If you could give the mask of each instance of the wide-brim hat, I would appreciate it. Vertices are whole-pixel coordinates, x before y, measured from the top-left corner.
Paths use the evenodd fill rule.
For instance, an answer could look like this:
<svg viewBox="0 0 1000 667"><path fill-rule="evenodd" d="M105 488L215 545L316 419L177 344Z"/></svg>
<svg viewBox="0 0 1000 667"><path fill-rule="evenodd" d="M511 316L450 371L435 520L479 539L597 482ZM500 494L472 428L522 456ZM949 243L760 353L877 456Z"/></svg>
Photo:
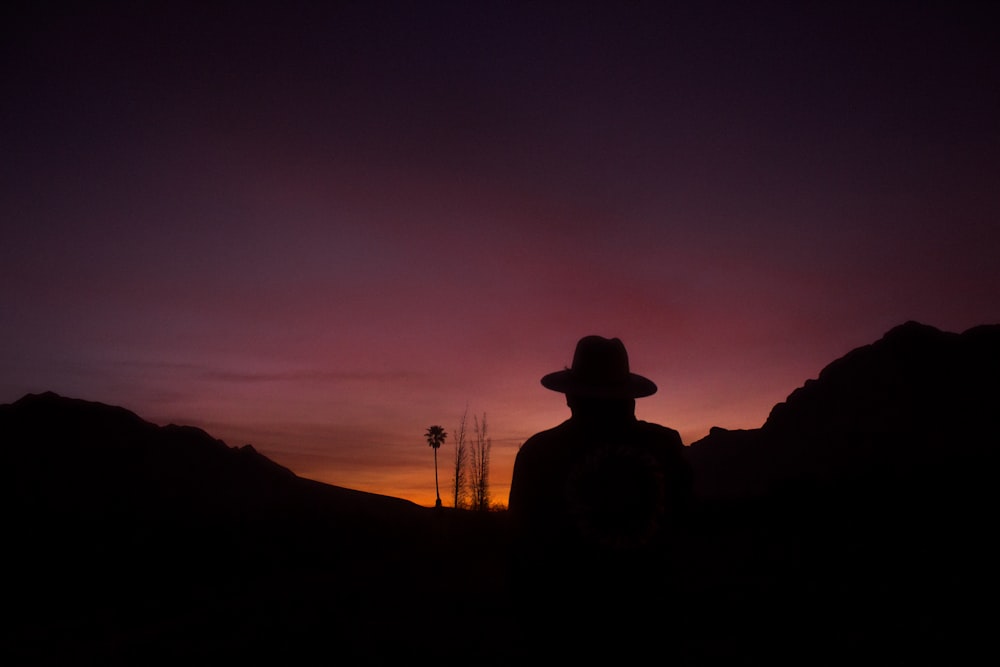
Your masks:
<svg viewBox="0 0 1000 667"><path fill-rule="evenodd" d="M599 398L639 398L653 395L657 390L656 384L647 378L631 372L627 352L621 340L617 338L610 339L599 336L587 336L578 340L571 367L545 375L541 380L541 384L548 389L562 393Z"/></svg>

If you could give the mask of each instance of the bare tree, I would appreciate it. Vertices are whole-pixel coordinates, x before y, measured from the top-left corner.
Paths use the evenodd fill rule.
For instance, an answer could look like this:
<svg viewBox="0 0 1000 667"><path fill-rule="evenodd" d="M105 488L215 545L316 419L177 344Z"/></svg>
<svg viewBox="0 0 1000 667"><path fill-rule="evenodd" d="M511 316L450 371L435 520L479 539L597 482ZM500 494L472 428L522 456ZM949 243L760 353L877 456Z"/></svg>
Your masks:
<svg viewBox="0 0 1000 667"><path fill-rule="evenodd" d="M466 407L455 433L455 447L453 489L454 508L460 508L465 506L468 494L468 481L467 472L469 453L466 444L466 427L468 407Z"/></svg>
<svg viewBox="0 0 1000 667"><path fill-rule="evenodd" d="M489 474L491 439L488 434L486 413L484 413L481 421L474 415L474 438L471 444L469 466L470 472L469 479L471 490L472 509L486 511L490 510Z"/></svg>
<svg viewBox="0 0 1000 667"><path fill-rule="evenodd" d="M435 475L436 500L435 507L441 507L442 505L439 491L438 478L437 451L444 442L447 436L444 428L438 425L432 425L427 430L425 434L428 444L434 451Z"/></svg>

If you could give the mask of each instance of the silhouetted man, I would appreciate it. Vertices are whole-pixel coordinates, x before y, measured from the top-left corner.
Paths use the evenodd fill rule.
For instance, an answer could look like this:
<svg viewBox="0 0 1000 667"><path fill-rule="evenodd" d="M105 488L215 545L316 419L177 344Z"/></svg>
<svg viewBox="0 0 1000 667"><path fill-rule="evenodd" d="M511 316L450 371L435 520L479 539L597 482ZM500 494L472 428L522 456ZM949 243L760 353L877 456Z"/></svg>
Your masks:
<svg viewBox="0 0 1000 667"><path fill-rule="evenodd" d="M650 379L630 372L628 355L621 340L588 335L578 342L571 367L542 377L544 387L565 394L572 417L555 428L534 435L524 443L516 457L508 506L514 530L514 594L535 626L534 639L547 616L573 617L586 631L603 632L613 623L621 632L653 605L668 566L665 557L680 512L690 492L691 475L683 456L680 435L674 430L635 418L635 399L652 395L658 389Z"/></svg>

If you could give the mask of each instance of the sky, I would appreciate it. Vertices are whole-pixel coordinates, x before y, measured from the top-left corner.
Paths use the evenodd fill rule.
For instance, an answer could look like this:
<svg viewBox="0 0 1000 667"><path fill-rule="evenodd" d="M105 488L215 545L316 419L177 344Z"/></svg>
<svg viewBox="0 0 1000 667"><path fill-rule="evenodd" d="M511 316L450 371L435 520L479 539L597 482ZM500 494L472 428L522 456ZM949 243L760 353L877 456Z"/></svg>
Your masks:
<svg viewBox="0 0 1000 667"><path fill-rule="evenodd" d="M493 499L505 503L516 449L528 437L569 417L563 396L540 387L542 375L569 366L576 341L589 333L622 338L634 370L658 383L659 392L636 403L639 418L672 426L689 445L714 427L757 428L775 405L832 361L910 319L953 332L1000 321L1000 11L987 2L186 2L9 2L0 13L0 404L43 390L126 407L151 422L197 425L232 446L248 444L305 478L434 504L434 462L423 432L437 423L453 434L463 414L487 418ZM439 451L441 495L449 505L453 437Z"/></svg>

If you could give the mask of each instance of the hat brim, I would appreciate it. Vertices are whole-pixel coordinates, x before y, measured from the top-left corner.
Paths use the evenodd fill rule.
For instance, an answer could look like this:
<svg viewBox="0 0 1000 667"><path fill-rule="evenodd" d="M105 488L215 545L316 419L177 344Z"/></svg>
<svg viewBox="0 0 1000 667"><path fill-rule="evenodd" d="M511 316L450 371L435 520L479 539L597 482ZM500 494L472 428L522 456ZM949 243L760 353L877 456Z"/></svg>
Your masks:
<svg viewBox="0 0 1000 667"><path fill-rule="evenodd" d="M561 393L598 398L640 398L652 395L658 390L656 384L647 378L634 373L629 373L627 380L623 382L614 384L596 384L582 380L570 368L542 376L541 383L545 388Z"/></svg>

